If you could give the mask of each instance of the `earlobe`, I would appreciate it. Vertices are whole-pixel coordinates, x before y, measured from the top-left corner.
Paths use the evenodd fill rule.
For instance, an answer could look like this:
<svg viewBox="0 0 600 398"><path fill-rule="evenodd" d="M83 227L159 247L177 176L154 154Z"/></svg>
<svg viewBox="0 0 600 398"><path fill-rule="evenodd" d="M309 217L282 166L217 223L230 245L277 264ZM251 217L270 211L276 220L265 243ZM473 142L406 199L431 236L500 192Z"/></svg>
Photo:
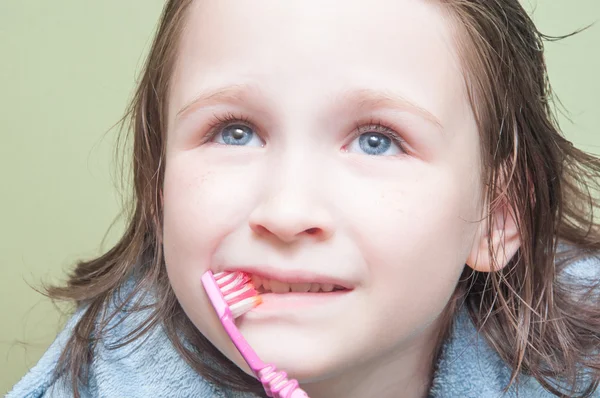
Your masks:
<svg viewBox="0 0 600 398"><path fill-rule="evenodd" d="M481 227L477 235L468 258L466 264L475 270L481 272L490 272L497 271L505 267L514 256L521 245L521 240L517 226L516 217L511 210L507 202L504 199L501 204L494 210L492 215L493 223L491 233L491 239L489 239L488 222L487 218L481 223ZM490 240L493 247L491 251L494 255L490 255Z"/></svg>

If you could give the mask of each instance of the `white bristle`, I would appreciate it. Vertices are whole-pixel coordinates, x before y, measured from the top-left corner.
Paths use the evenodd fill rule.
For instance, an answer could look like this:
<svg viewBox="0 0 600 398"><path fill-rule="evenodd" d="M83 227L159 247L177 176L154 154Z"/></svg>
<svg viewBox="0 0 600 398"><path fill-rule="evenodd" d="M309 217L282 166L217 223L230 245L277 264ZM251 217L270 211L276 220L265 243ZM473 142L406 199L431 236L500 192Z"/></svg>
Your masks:
<svg viewBox="0 0 600 398"><path fill-rule="evenodd" d="M236 318L244 314L252 309L257 306L257 301L261 301L259 297L250 297L230 306L230 309L234 318Z"/></svg>
<svg viewBox="0 0 600 398"><path fill-rule="evenodd" d="M242 276L234 274L225 275L217 279L216 280L218 284L222 289L226 286L233 286L240 281L241 281L242 277Z"/></svg>
<svg viewBox="0 0 600 398"><path fill-rule="evenodd" d="M261 303L262 299L257 295L249 297L237 303L231 304L231 302L241 295L242 295L255 288L252 283L251 278L242 272L221 272L214 275L215 280L226 302L229 306L231 312L234 318L236 318L246 313Z"/></svg>
<svg viewBox="0 0 600 398"><path fill-rule="evenodd" d="M245 285L241 288L236 289L231 293L227 293L229 294L224 295L224 297L228 302L237 297L243 294L249 290L251 289L251 287L247 285Z"/></svg>

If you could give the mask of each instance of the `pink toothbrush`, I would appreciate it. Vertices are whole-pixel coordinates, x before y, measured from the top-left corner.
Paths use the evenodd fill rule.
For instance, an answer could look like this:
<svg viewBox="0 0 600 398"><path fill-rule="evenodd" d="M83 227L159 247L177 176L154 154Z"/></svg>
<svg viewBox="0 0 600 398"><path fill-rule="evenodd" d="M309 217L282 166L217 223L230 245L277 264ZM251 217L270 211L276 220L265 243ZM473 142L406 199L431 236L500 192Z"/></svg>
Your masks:
<svg viewBox="0 0 600 398"><path fill-rule="evenodd" d="M295 379L288 380L285 372L279 371L272 365L264 363L253 350L234 323L234 319L242 315L260 304L262 300L253 285L249 276L242 272L223 272L213 275L211 271L207 271L202 277L202 282L212 304L225 330L252 371L262 384L268 397L279 398L308 398L306 392L302 390Z"/></svg>

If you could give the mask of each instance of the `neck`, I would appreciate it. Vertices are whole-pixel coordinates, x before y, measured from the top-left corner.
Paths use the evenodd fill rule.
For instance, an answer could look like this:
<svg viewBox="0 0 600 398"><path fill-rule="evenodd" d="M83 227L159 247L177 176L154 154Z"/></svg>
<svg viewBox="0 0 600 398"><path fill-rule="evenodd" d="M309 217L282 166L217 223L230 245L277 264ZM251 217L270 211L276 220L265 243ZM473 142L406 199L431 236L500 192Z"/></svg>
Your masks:
<svg viewBox="0 0 600 398"><path fill-rule="evenodd" d="M311 398L361 398L366 397L395 398L399 397L408 398L423 398L427 397L433 375L433 364L439 337L437 321L428 329L402 346L390 351L385 357L380 357L368 363L359 363L332 378L316 382L303 383L302 388L308 393Z"/></svg>

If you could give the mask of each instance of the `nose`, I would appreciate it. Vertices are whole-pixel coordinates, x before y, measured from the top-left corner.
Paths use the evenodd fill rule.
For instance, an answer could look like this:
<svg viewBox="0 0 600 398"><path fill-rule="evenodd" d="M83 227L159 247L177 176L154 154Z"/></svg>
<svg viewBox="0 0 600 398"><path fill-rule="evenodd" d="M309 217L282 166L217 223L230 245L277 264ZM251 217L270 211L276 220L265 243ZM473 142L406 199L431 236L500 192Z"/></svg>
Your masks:
<svg viewBox="0 0 600 398"><path fill-rule="evenodd" d="M283 195L280 194L273 198L262 204L252 212L249 222L249 225L253 232L260 236L270 237L274 237L283 242L287 243L291 243L304 237L311 236L318 240L326 240L332 236L334 229L330 217L321 209L308 205L307 201L297 196L293 196L289 194Z"/></svg>
<svg viewBox="0 0 600 398"><path fill-rule="evenodd" d="M249 225L253 232L260 236L274 238L286 243L291 243L309 237L318 240L327 240L334 234L334 223L322 191L318 186L318 177L313 173L308 173L306 169L299 173L294 173L288 168L281 168L276 176L270 176L268 187L263 193L265 198L254 208L249 218ZM315 174L319 174L318 169Z"/></svg>

